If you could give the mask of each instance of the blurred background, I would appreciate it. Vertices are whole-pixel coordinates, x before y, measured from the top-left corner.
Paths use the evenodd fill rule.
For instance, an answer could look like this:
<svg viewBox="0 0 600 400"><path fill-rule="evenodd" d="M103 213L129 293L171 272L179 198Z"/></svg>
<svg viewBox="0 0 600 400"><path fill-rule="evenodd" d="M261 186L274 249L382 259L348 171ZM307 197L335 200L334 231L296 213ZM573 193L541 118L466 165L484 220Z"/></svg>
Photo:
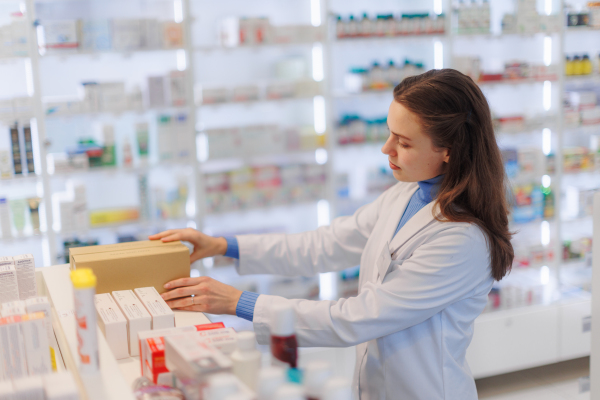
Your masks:
<svg viewBox="0 0 600 400"><path fill-rule="evenodd" d="M476 378L589 356L591 269L592 195L600 186L600 106L600 3L575 0L369 0L225 0L217 2L205 0L0 0L0 256L33 252L38 266L65 263L69 247L139 240L164 229L192 227L213 235L279 232L291 233L314 229L371 201L396 182L380 149L387 135L386 116L393 88L405 77L440 68L455 68L477 80L491 105L497 137L511 182L511 225L516 255L512 273L493 288L486 311L478 320L469 359ZM231 260L221 257L193 263L191 276L209 275L242 289L296 298L333 299L357 294L358 268L314 277L238 276ZM351 372L353 354L339 350L336 357L349 360L344 368ZM250 330L251 324L231 318L230 325Z"/></svg>

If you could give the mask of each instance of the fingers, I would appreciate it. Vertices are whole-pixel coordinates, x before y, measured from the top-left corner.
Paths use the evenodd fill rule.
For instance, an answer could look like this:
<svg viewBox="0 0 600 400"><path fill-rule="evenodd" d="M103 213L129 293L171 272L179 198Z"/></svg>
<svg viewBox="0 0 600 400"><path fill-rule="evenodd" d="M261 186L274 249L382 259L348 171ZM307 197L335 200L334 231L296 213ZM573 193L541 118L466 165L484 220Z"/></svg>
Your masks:
<svg viewBox="0 0 600 400"><path fill-rule="evenodd" d="M165 300L167 300L189 296L193 294L198 294L198 289L195 285L193 286L186 286L171 290L167 292L161 294L161 297Z"/></svg>
<svg viewBox="0 0 600 400"><path fill-rule="evenodd" d="M152 235L148 236L149 240L157 240L161 239L166 236L170 235L176 230L168 230Z"/></svg>
<svg viewBox="0 0 600 400"><path fill-rule="evenodd" d="M190 297L186 297L184 298L167 301L167 305L171 308L175 308L190 307L195 305L193 301L194 298Z"/></svg>
<svg viewBox="0 0 600 400"><path fill-rule="evenodd" d="M187 286L192 286L198 284L207 280L209 278L205 277L195 277L197 278L185 277L187 278L182 278L171 281L165 284L164 287L166 289L170 289L178 287Z"/></svg>

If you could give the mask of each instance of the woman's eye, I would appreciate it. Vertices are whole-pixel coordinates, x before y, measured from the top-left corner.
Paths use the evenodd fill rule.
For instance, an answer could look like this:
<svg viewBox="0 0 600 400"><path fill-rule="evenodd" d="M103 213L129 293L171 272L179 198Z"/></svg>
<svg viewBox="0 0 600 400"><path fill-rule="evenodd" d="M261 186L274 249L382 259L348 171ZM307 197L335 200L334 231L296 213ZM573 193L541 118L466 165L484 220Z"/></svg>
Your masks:
<svg viewBox="0 0 600 400"><path fill-rule="evenodd" d="M402 148L407 149L410 147L409 145L399 142L399 144Z"/></svg>

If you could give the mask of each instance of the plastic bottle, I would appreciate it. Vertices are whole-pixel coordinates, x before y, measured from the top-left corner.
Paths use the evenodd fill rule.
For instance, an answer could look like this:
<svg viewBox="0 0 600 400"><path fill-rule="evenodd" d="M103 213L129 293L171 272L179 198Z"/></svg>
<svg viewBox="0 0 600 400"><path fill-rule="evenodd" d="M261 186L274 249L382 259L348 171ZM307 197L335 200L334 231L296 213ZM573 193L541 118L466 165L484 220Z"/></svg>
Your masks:
<svg viewBox="0 0 600 400"><path fill-rule="evenodd" d="M355 19L353 15L350 15L349 20L346 24L346 36L349 37L356 37L358 33L358 23Z"/></svg>
<svg viewBox="0 0 600 400"><path fill-rule="evenodd" d="M233 368L232 372L244 383L253 390L257 390L256 389L261 363L261 355L260 351L256 350L256 338L254 333L250 331L242 331L237 334L237 348L230 356L233 362Z"/></svg>
<svg viewBox="0 0 600 400"><path fill-rule="evenodd" d="M565 75L568 76L572 76L573 74L573 62L569 56L566 56L565 61Z"/></svg>
<svg viewBox="0 0 600 400"><path fill-rule="evenodd" d="M377 62L374 62L371 69L369 73L369 79L371 83L370 86L371 89L378 90L387 87L386 81L385 80L384 71Z"/></svg>
<svg viewBox="0 0 600 400"><path fill-rule="evenodd" d="M133 394L137 400L184 400L184 395L180 390L161 385L156 385L146 377L140 377L135 380L133 384Z"/></svg>
<svg viewBox="0 0 600 400"><path fill-rule="evenodd" d="M284 369L280 367L268 367L260 370L258 374L257 393L259 400L271 400L273 395L279 387L286 382L285 373Z"/></svg>
<svg viewBox="0 0 600 400"><path fill-rule="evenodd" d="M575 56L574 57L572 62L573 64L573 75L581 75L582 73L582 65L581 58L577 55Z"/></svg>
<svg viewBox="0 0 600 400"><path fill-rule="evenodd" d="M303 382L306 396L307 396L307 400L322 400L324 393L325 385L331 377L332 373L329 363L322 361L313 361L307 365L304 371L304 378Z"/></svg>
<svg viewBox="0 0 600 400"><path fill-rule="evenodd" d="M99 359L97 329L97 321L94 296L97 280L92 270L87 268L79 268L79 269L71 271L70 275L73 286L77 334L79 343L78 348L79 359L80 363L79 367L81 374L91 374L99 372Z"/></svg>
<svg viewBox="0 0 600 400"><path fill-rule="evenodd" d="M235 376L229 373L218 373L209 377L207 382L208 384L204 391L204 400L222 400L226 397L238 393L238 384Z"/></svg>
<svg viewBox="0 0 600 400"><path fill-rule="evenodd" d="M304 392L300 386L292 384L284 384L277 390L271 400L306 400L306 397L304 396Z"/></svg>
<svg viewBox="0 0 600 400"><path fill-rule="evenodd" d="M323 397L319 400L352 400L352 392L350 383L346 378L336 377L329 380L325 385L323 392Z"/></svg>
<svg viewBox="0 0 600 400"><path fill-rule="evenodd" d="M129 168L133 165L133 160L132 147L128 138L124 138L123 149L123 166Z"/></svg>
<svg viewBox="0 0 600 400"><path fill-rule="evenodd" d="M588 75L592 74L593 70L592 62L591 61L588 54L584 54L581 62L582 66L582 74L584 75Z"/></svg>
<svg viewBox="0 0 600 400"><path fill-rule="evenodd" d="M343 22L341 17L342 16L338 15L336 21L336 37L339 39L344 38L346 35L346 31L345 22Z"/></svg>
<svg viewBox="0 0 600 400"><path fill-rule="evenodd" d="M277 304L273 306L272 311L271 342L272 364L278 366L296 368L298 355L297 344L295 333L295 315L294 310L291 305L285 303L283 304Z"/></svg>
<svg viewBox="0 0 600 400"><path fill-rule="evenodd" d="M360 30L359 35L363 37L368 37L372 35L373 31L372 21L369 18L367 13L363 13L363 16L360 23Z"/></svg>

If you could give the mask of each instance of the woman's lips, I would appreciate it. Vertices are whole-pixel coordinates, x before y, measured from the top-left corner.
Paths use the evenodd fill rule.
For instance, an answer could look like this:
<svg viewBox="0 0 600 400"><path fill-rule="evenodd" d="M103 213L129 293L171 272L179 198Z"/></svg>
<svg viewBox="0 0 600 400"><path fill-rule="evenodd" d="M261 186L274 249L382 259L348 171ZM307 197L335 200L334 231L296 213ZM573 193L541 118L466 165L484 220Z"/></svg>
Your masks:
<svg viewBox="0 0 600 400"><path fill-rule="evenodd" d="M390 168L393 170L400 170L400 167L399 167L394 164L390 162L389 161Z"/></svg>

